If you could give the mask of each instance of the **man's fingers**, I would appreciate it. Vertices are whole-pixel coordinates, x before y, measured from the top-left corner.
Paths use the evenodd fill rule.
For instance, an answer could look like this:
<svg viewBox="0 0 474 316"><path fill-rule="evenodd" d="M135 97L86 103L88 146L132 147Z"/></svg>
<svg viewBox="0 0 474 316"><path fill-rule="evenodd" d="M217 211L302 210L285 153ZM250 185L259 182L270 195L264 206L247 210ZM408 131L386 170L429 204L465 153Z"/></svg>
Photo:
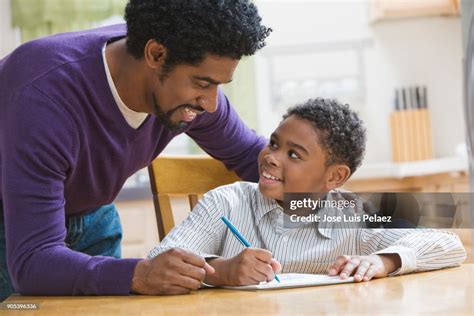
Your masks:
<svg viewBox="0 0 474 316"><path fill-rule="evenodd" d="M328 270L329 275L338 275L347 262L350 260L350 256L344 255L340 256L339 256L334 263L330 266L329 271Z"/></svg>
<svg viewBox="0 0 474 316"><path fill-rule="evenodd" d="M187 251L180 249L171 249L173 250L178 253L178 254L182 259L184 262L190 265L200 268L204 270L204 276L202 279L202 281L205 277L206 272L207 273L211 274L215 273L215 269L210 265L207 263L205 259L197 255Z"/></svg>
<svg viewBox="0 0 474 316"><path fill-rule="evenodd" d="M179 275L174 281L172 285L177 286L178 286L191 290L196 290L200 288L201 286L202 281L200 281L194 278L183 275Z"/></svg>
<svg viewBox="0 0 474 316"><path fill-rule="evenodd" d="M211 274L215 272L213 268L201 257L185 250L175 248L162 253L155 257L146 261L140 262L136 267L144 267L138 272L134 272L134 276L137 274L135 285L131 285L135 292L143 294L184 294L200 288L203 280L205 279L207 273Z"/></svg>
<svg viewBox="0 0 474 316"><path fill-rule="evenodd" d="M206 263L205 259L195 254L185 250L176 248L169 250L170 253L173 252L178 256L182 258L183 261L192 265L202 268L204 268L204 267Z"/></svg>
<svg viewBox="0 0 474 316"><path fill-rule="evenodd" d="M191 292L191 290L180 286L171 285L162 288L154 293L152 294L157 295L176 295L187 294Z"/></svg>
<svg viewBox="0 0 474 316"><path fill-rule="evenodd" d="M147 281L150 287L157 289L161 294L167 294L169 289L173 287L180 287L188 290L188 292L190 291L199 289L201 286L201 281L191 277L181 274L182 267L175 266L175 269L168 269L164 270L159 273L155 273L147 277Z"/></svg>
<svg viewBox="0 0 474 316"><path fill-rule="evenodd" d="M176 272L180 274L181 275L189 277L201 282L205 279L206 275L206 271L204 268L200 268L196 266L186 263L183 262L177 267Z"/></svg>

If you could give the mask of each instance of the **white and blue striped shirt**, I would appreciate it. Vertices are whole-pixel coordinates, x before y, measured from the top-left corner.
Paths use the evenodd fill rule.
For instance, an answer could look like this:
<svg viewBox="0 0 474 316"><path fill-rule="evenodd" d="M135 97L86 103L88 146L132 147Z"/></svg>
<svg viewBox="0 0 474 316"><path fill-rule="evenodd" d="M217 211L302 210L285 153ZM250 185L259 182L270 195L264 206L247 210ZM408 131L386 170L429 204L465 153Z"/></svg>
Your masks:
<svg viewBox="0 0 474 316"><path fill-rule="evenodd" d="M323 228L314 222L295 228L288 228L283 225L284 210L275 200L264 197L258 189L258 184L246 182L237 182L207 192L189 215L182 223L173 228L160 244L149 252L149 258L172 248L180 248L188 250L207 258L218 256L229 258L238 255L244 248L220 219L223 214L233 223L253 247L266 249L272 252L274 258L282 264L282 273L305 273L324 274L339 255L365 255L389 253L395 253L400 256L402 265L393 275L457 266L465 260L466 253L458 236L452 233L433 229L409 229Z"/></svg>

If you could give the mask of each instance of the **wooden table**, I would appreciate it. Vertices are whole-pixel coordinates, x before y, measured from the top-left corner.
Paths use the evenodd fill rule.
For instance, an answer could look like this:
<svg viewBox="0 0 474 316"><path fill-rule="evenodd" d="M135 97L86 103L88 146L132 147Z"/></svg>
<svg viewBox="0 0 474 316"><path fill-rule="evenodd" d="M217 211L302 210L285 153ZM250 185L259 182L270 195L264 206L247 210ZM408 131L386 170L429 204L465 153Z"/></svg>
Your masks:
<svg viewBox="0 0 474 316"><path fill-rule="evenodd" d="M463 315L474 315L474 264L465 264L460 267L431 272L375 280L363 283L334 285L308 288L253 292L238 291L221 289L204 289L188 295L176 296L82 297L43 297L11 296L3 303L39 303L39 309L35 311L9 311L1 310L0 314L11 315L106 315L168 315L209 314L216 315L231 314L243 316L251 314L297 315L304 314L383 314L412 315L416 314Z"/></svg>

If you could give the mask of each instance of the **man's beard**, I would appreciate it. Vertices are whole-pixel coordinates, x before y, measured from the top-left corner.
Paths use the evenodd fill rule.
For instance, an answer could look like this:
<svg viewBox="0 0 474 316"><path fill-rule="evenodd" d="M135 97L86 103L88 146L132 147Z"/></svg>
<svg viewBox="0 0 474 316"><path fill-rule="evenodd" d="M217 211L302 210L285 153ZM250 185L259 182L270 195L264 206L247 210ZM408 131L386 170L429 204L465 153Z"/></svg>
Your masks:
<svg viewBox="0 0 474 316"><path fill-rule="evenodd" d="M182 108L187 107L193 107L192 105L186 104L181 105L165 113L161 108L159 104L158 104L154 93L152 94L153 106L153 113L164 126L167 129L173 132L176 132L182 130L187 127L188 123L183 121L176 122L176 123L171 120L171 117L174 112Z"/></svg>

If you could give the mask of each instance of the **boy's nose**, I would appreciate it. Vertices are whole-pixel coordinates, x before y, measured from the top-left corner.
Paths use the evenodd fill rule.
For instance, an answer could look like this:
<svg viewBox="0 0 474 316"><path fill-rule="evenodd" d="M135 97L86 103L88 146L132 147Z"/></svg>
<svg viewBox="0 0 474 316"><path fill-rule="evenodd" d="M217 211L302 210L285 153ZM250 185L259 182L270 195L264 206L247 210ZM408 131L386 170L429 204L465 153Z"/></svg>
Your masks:
<svg viewBox="0 0 474 316"><path fill-rule="evenodd" d="M276 167L280 166L280 162L274 154L269 154L265 156L265 159L268 164Z"/></svg>

